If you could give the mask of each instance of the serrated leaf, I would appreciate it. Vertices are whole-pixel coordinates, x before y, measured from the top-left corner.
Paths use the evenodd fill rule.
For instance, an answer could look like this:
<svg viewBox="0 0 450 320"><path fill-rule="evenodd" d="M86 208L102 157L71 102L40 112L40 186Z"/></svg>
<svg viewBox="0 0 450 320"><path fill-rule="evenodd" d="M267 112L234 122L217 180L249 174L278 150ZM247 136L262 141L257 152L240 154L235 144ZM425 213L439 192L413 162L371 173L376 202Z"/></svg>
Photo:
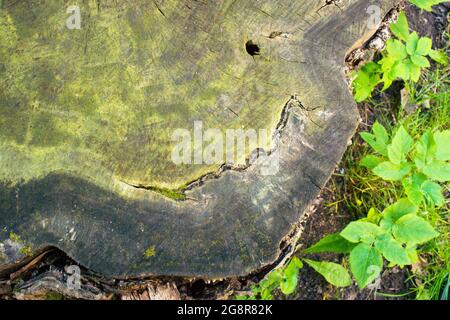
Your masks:
<svg viewBox="0 0 450 320"><path fill-rule="evenodd" d="M417 33L418 32L412 32L408 37L406 43L406 50L407 54L412 55L413 55L416 53L417 47L419 41L419 37Z"/></svg>
<svg viewBox="0 0 450 320"><path fill-rule="evenodd" d="M421 170L429 163L432 161L436 152L436 146L435 141L432 134L430 130L423 134L417 143L415 147L414 161L417 167Z"/></svg>
<svg viewBox="0 0 450 320"><path fill-rule="evenodd" d="M372 131L375 136L377 140L377 141L387 144L389 140L389 135L387 131L383 125L382 125L377 121L376 120L372 127Z"/></svg>
<svg viewBox="0 0 450 320"><path fill-rule="evenodd" d="M383 162L383 158L372 155L367 155L359 162L360 166L370 169L373 169L381 163Z"/></svg>
<svg viewBox="0 0 450 320"><path fill-rule="evenodd" d="M408 154L413 144L413 140L409 134L403 126L400 126L393 138L391 143L388 147L388 156L390 161L395 164L399 164L405 161Z"/></svg>
<svg viewBox="0 0 450 320"><path fill-rule="evenodd" d="M412 62L417 66L421 68L428 68L430 67L430 63L429 63L428 59L423 56L416 54L415 54L410 57Z"/></svg>
<svg viewBox="0 0 450 320"><path fill-rule="evenodd" d="M319 262L307 259L303 260L309 265L317 272L323 276L329 283L337 287L346 287L351 285L352 281L350 275L346 269L342 266L338 264L330 262Z"/></svg>
<svg viewBox="0 0 450 320"><path fill-rule="evenodd" d="M428 37L421 37L417 43L416 54L420 55L425 56L429 54L432 48L432 39Z"/></svg>
<svg viewBox="0 0 450 320"><path fill-rule="evenodd" d="M445 162L436 160L428 164L423 168L422 172L432 180L441 182L445 182L450 181L450 163Z"/></svg>
<svg viewBox="0 0 450 320"><path fill-rule="evenodd" d="M338 233L334 233L336 234L331 234L325 237L315 244L302 252L306 254L327 252L332 253L349 253L355 246L355 244L350 242L344 238Z"/></svg>
<svg viewBox="0 0 450 320"><path fill-rule="evenodd" d="M402 217L395 222L392 229L394 237L400 242L405 243L412 245L425 243L439 235L429 223L425 220L421 218L414 214L409 214Z"/></svg>
<svg viewBox="0 0 450 320"><path fill-rule="evenodd" d="M441 51L431 50L428 54L430 57L432 59L438 63L445 65L449 64L448 63L448 57L445 53Z"/></svg>
<svg viewBox="0 0 450 320"><path fill-rule="evenodd" d="M361 133L360 134L361 138L367 143L378 153L384 156L387 156L387 145L383 142L376 139L375 135L371 134L367 132L363 132Z"/></svg>
<svg viewBox="0 0 450 320"><path fill-rule="evenodd" d="M382 178L387 181L399 181L403 179L409 173L411 169L411 165L406 163L407 164L395 164L391 162L383 162L373 169L374 174Z"/></svg>
<svg viewBox="0 0 450 320"><path fill-rule="evenodd" d="M386 44L386 49L388 54L390 58L396 61L400 61L404 59L408 56L407 48L403 43L398 40L394 39L389 39Z"/></svg>
<svg viewBox="0 0 450 320"><path fill-rule="evenodd" d="M378 226L372 223L361 221L353 221L339 234L344 238L349 241L353 243L357 243L362 242L370 244L373 243L378 236L385 232Z"/></svg>
<svg viewBox="0 0 450 320"><path fill-rule="evenodd" d="M426 181L426 177L425 175L416 173L412 176L404 179L402 182L404 188L409 200L415 205L419 205L422 203L423 199L423 193L421 188L422 184Z"/></svg>
<svg viewBox="0 0 450 320"><path fill-rule="evenodd" d="M447 130L443 131L439 131L434 133L434 135L433 135L436 147L435 155L436 159L442 161L446 161L450 160L450 130Z"/></svg>
<svg viewBox="0 0 450 320"><path fill-rule="evenodd" d="M383 212L383 219L380 223L380 226L385 230L390 230L395 222L402 217L409 214L416 214L418 211L418 206L413 204L408 198L404 198L399 200L390 206L387 207Z"/></svg>
<svg viewBox="0 0 450 320"><path fill-rule="evenodd" d="M375 248L381 252L385 259L393 264L402 266L411 264L411 260L409 258L407 250L403 247L401 243L397 241L390 235L386 234L378 238L375 243Z"/></svg>
<svg viewBox="0 0 450 320"><path fill-rule="evenodd" d="M361 243L354 248L350 254L349 261L351 270L360 288L362 289L379 277L383 266L383 262L381 254L374 247L369 245L365 243Z"/></svg>
<svg viewBox="0 0 450 320"><path fill-rule="evenodd" d="M425 181L421 186L421 190L422 190L428 203L429 203L436 206L441 206L445 203L445 199L442 192L442 187L438 184L434 182L430 181Z"/></svg>
<svg viewBox="0 0 450 320"><path fill-rule="evenodd" d="M390 28L394 35L398 38L406 42L408 38L409 34L409 29L408 22L406 16L404 12L401 12L396 23L391 24Z"/></svg>

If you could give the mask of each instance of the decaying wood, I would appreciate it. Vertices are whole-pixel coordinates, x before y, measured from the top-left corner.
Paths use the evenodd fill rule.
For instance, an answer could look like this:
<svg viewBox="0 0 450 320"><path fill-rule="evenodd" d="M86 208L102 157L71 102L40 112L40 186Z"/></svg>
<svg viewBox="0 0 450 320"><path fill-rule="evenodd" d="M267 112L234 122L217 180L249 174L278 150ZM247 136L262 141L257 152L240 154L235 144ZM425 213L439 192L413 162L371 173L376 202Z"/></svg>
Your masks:
<svg viewBox="0 0 450 320"><path fill-rule="evenodd" d="M367 25L367 6L378 5L383 16L398 0L341 0L339 6L325 5L322 0L294 1L290 0L234 1L102 1L101 9L92 1L85 1L81 7L86 23L84 29L67 31L62 22L67 18L65 1L56 1L44 8L40 1L5 1L1 13L5 23L0 25L2 40L0 78L8 80L1 82L0 105L0 252L0 264L15 263L22 254L50 246L59 248L84 267L106 277L123 278L152 276L174 276L213 279L244 276L269 266L281 257L283 240L294 231L299 220L317 196L342 156L358 124L359 116L344 76L345 55L361 37L375 31ZM192 127L193 121L202 121L208 127L269 129L274 133L267 157L261 158L239 170L228 169L209 176L224 166L174 166L168 159L171 129ZM50 288L65 280L50 272L40 281ZM146 289L145 297L161 297L167 294L161 289ZM181 190L184 197L176 200L168 196L167 188ZM267 164L280 162L275 174L263 174ZM23 289L39 289L40 284L29 282ZM36 28L48 31L35 38Z"/></svg>

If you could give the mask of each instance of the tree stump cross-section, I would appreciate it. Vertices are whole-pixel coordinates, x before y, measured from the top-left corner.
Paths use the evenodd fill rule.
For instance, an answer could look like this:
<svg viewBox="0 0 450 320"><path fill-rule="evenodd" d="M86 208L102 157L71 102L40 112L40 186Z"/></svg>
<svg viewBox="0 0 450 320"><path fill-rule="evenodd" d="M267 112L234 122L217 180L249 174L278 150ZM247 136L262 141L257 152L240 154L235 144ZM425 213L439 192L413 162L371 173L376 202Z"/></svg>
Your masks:
<svg viewBox="0 0 450 320"><path fill-rule="evenodd" d="M280 245L293 230L340 160L358 124L359 116L344 75L345 54L361 39L367 39L376 29L371 12L379 13L379 21L398 1L341 0L333 2L318 0L248 0L196 1L192 0L80 1L72 6L68 1L30 1L2 0L0 15L0 271L24 256L47 247L57 247L89 269L110 277L133 277L146 275L215 278L244 276L273 263L280 255ZM230 130L266 129L271 135L268 142L258 142L258 148L266 150L265 155L241 166L228 165L224 162L175 164L170 157L176 144L172 135L177 128L192 133L199 122L203 129L214 128L219 136ZM192 158L204 149L205 140L192 147Z"/></svg>

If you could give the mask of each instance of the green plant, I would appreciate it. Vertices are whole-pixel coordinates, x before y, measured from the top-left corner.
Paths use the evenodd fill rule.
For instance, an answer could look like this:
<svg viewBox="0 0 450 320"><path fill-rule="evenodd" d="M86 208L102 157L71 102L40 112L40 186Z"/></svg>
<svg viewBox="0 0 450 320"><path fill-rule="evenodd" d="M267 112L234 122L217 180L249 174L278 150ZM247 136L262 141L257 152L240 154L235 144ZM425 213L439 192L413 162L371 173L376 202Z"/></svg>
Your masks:
<svg viewBox="0 0 450 320"><path fill-rule="evenodd" d="M274 290L280 290L283 294L287 296L295 292L297 286L299 273L303 266L303 262L299 257L293 257L287 265L283 268L272 271L261 281L256 285L252 287L252 295L238 296L237 295L236 300L254 300L258 299L265 300L272 300ZM330 262L319 262L304 258L303 261L309 265L317 272L323 276L330 283L338 287L344 287L351 284L351 280L350 276L345 268L338 264Z"/></svg>
<svg viewBox="0 0 450 320"><path fill-rule="evenodd" d="M371 209L367 217L350 223L341 233L329 235L308 249L304 253L315 253L328 252L349 254L350 269L360 288L364 288L379 276L383 268L383 258L390 262L389 267L410 265L417 262L417 245L422 244L436 237L438 234L428 222L418 215L418 207L405 198L386 208L381 214L375 209Z"/></svg>
<svg viewBox="0 0 450 320"><path fill-rule="evenodd" d="M415 205L419 205L424 202L428 205L433 206L442 206L445 201L442 188L438 182L445 182L450 181L450 130L438 131L427 130L416 143L403 126L399 126L391 141L386 129L377 122L373 125L372 133L362 132L361 136L375 151L378 155L368 155L361 160L361 165L372 170L374 174L388 181L401 181L408 199Z"/></svg>
<svg viewBox="0 0 450 320"><path fill-rule="evenodd" d="M410 33L407 19L405 14L401 12L397 22L391 25L391 30L396 39L389 39L386 44L386 49L383 53L382 59L377 62L370 62L364 65L359 72L355 73L355 78L353 82L353 86L355 94L355 100L359 102L363 101L370 97L378 84L384 83L383 90L388 89L395 80L402 79L409 88L411 82L414 83L418 81L421 75L422 69L430 67L428 57L441 64L448 64L448 56L443 52L437 51L432 49L432 40L427 37L421 37L415 32Z"/></svg>
<svg viewBox="0 0 450 320"><path fill-rule="evenodd" d="M409 0L411 3L424 10L431 12L432 10L432 6L442 3L447 2L447 0Z"/></svg>

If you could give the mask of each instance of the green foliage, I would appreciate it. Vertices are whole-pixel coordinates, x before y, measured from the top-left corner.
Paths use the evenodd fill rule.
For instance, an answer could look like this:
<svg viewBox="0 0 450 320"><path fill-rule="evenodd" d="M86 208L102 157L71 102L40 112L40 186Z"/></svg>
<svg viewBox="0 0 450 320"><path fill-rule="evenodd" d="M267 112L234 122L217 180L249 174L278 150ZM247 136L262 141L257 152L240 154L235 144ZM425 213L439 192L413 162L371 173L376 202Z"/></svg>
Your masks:
<svg viewBox="0 0 450 320"><path fill-rule="evenodd" d="M433 11L432 10L432 6L442 3L447 2L447 0L409 0L410 2L420 8L429 12Z"/></svg>
<svg viewBox="0 0 450 320"><path fill-rule="evenodd" d="M417 259L417 245L425 243L439 235L431 225L417 214L419 208L405 198L386 208L381 215L373 208L367 218L352 222L339 234L340 238L335 235L326 237L310 248L305 252L336 252L336 242L340 243L339 248L348 248L352 245L349 256L350 268L354 277L360 288L364 288L379 276L383 268L383 258L387 260L391 266L398 265L402 267L413 264ZM343 281L336 283L336 274L342 279L347 279L343 274L342 266L332 266L326 263L323 265L309 261L304 260L320 273L331 283L335 285L342 285ZM343 245L346 240L349 244ZM351 284L346 280L347 285ZM337 239L332 241L329 239Z"/></svg>
<svg viewBox="0 0 450 320"><path fill-rule="evenodd" d="M363 66L359 72L357 73L353 82L353 86L355 93L355 100L359 102L363 101L370 97L378 84L383 83L383 90L388 89L395 80L400 79L407 83L411 82L415 83L419 80L422 70L431 66L428 57L440 64L448 64L448 58L446 54L432 49L432 40L427 37L421 37L415 32L410 33L406 15L402 12L400 14L397 22L391 25L391 30L396 39L389 39L386 44L386 48L383 53L383 57L378 63L370 62ZM386 170L391 170L391 168L386 168Z"/></svg>
<svg viewBox="0 0 450 320"><path fill-rule="evenodd" d="M309 265L317 272L323 276L329 283L337 287L346 287L352 284L351 276L346 269L342 266L338 264L330 262L319 262L308 259L303 260Z"/></svg>
<svg viewBox="0 0 450 320"><path fill-rule="evenodd" d="M431 206L442 206L445 201L442 188L439 183L450 181L450 155L449 151L450 147L450 130L440 131L434 131L428 130L415 142L405 128L401 126L397 129L390 142L389 135L387 141L385 134L381 139L380 132L386 132L378 122L373 127L372 133L362 133L361 138L370 145L377 154L375 155L368 155L361 160L360 164L369 169L376 175L387 181L401 181L406 194L411 202L417 206L424 202Z"/></svg>
<svg viewBox="0 0 450 320"><path fill-rule="evenodd" d="M252 295L242 296L238 296L234 299L241 300L253 300L257 299L266 300L273 300L273 290L279 289L283 294L288 295L292 294L295 290L297 286L299 270L303 267L303 263L299 258L295 257L283 268L275 270L271 272L258 284L252 287Z"/></svg>

